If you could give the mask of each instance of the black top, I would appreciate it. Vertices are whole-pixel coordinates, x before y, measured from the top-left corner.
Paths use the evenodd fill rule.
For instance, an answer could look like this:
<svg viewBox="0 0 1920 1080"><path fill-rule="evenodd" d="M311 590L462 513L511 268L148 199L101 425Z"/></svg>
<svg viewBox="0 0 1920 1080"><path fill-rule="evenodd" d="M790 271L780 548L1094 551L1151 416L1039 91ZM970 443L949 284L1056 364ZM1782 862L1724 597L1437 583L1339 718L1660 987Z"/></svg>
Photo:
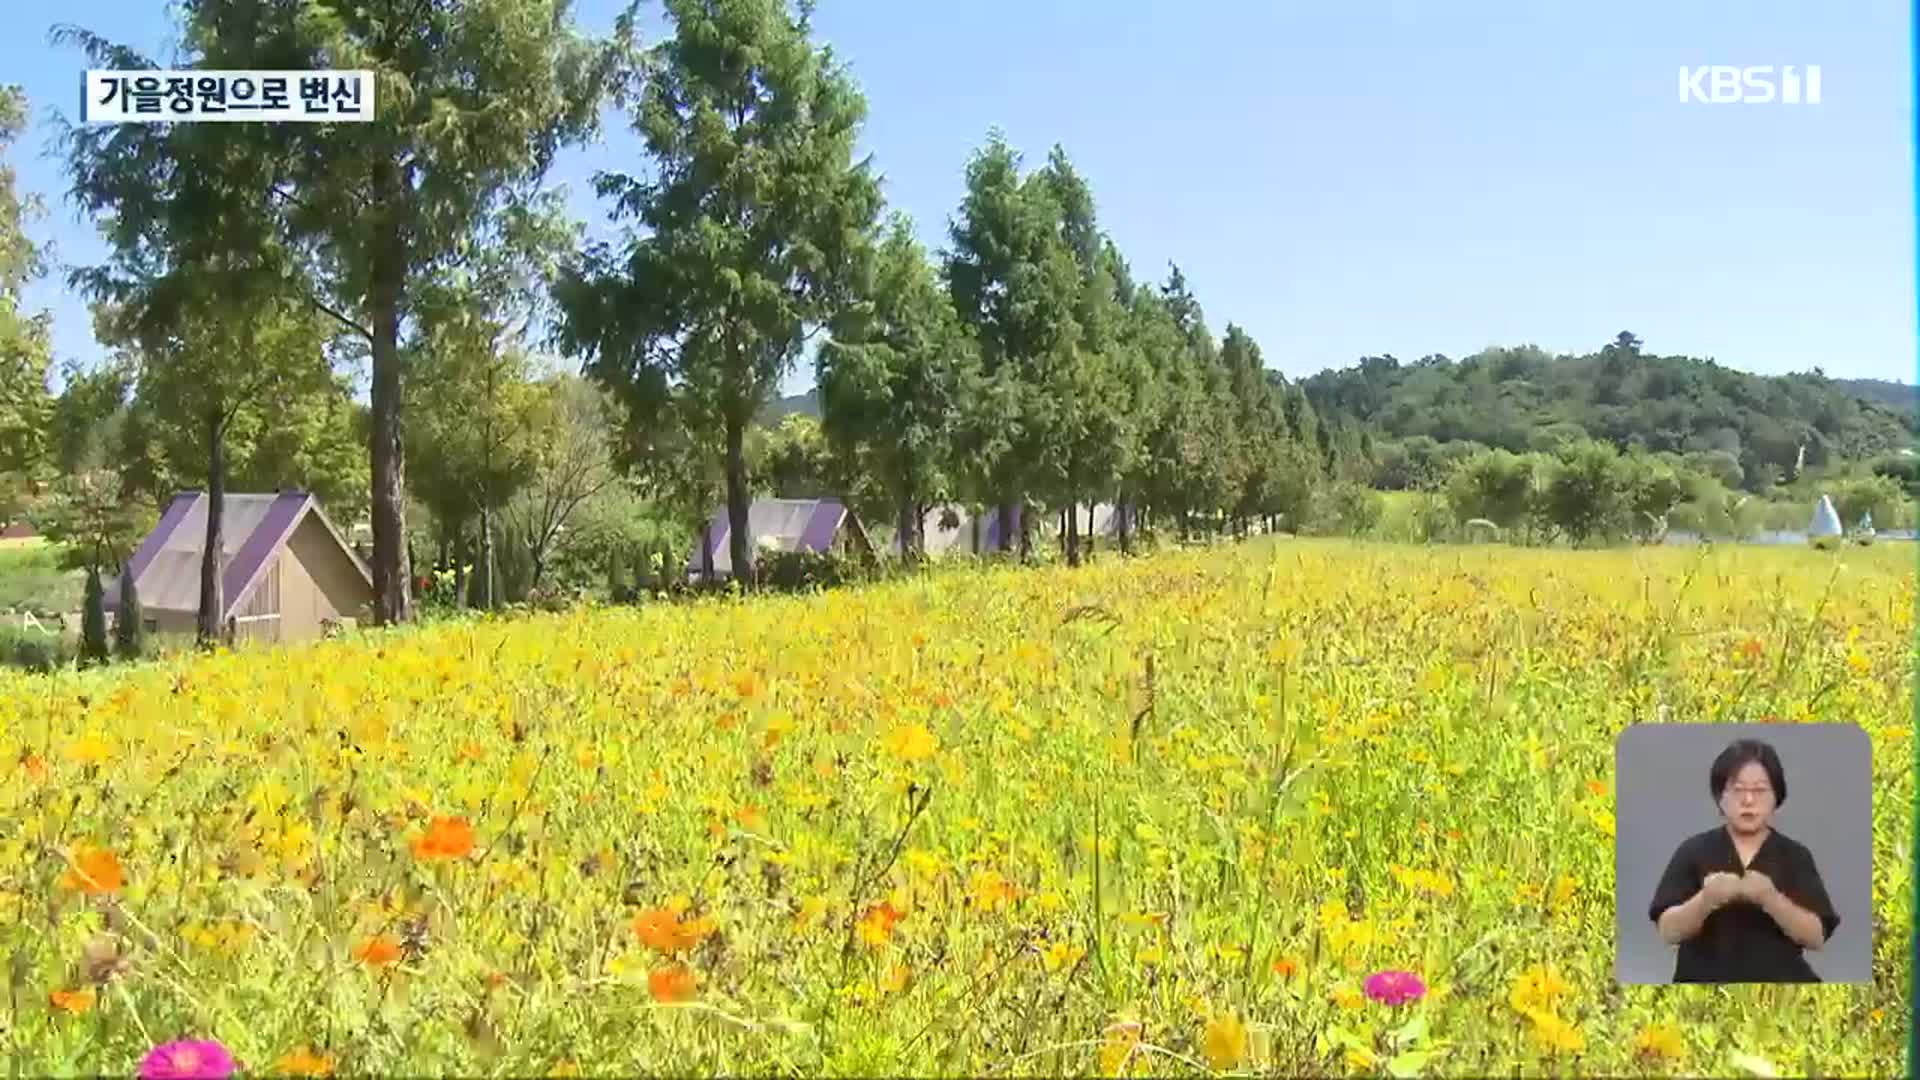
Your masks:
<svg viewBox="0 0 1920 1080"><path fill-rule="evenodd" d="M1725 872L1739 875L1749 868L1767 875L1781 894L1819 918L1827 941L1841 921L1829 900L1809 849L1777 831L1770 831L1750 863L1743 865L1727 828L1721 827L1694 835L1679 845L1658 885L1648 911L1655 923L1665 911L1694 897L1708 873ZM1679 944L1674 983L1820 982L1799 947L1758 904L1736 899L1709 915L1695 936Z"/></svg>

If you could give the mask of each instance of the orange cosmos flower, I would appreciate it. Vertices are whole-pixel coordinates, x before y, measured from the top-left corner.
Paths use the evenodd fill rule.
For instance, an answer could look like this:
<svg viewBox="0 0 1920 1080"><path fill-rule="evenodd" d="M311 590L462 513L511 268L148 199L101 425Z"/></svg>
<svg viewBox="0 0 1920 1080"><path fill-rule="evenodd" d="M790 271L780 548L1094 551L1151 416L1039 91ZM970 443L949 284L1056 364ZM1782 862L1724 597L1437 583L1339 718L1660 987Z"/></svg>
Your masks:
<svg viewBox="0 0 1920 1080"><path fill-rule="evenodd" d="M896 923L904 916L892 904L883 902L868 909L858 924L858 934L862 941L871 945L882 945L891 938Z"/></svg>
<svg viewBox="0 0 1920 1080"><path fill-rule="evenodd" d="M695 978L692 972L683 965L675 965L650 971L648 977L649 994L657 1001L664 1003L673 1003L688 1000L693 996L695 988Z"/></svg>
<svg viewBox="0 0 1920 1080"><path fill-rule="evenodd" d="M474 833L471 825L464 817L434 817L426 832L412 842L412 850L415 858L424 861L452 860L466 857L474 848Z"/></svg>
<svg viewBox="0 0 1920 1080"><path fill-rule="evenodd" d="M367 939L355 948L352 954L354 958L370 967L378 967L393 964L400 958L401 950L399 943L389 935L379 935Z"/></svg>
<svg viewBox="0 0 1920 1080"><path fill-rule="evenodd" d="M68 890L82 892L90 895L106 895L117 891L124 885L124 873L116 854L110 850L83 844L74 855L71 868L60 878L60 886Z"/></svg>
<svg viewBox="0 0 1920 1080"><path fill-rule="evenodd" d="M634 921L633 927L636 934L643 943L664 955L673 956L690 950L713 931L712 919L704 917L685 921L673 908L661 907L642 912Z"/></svg>
<svg viewBox="0 0 1920 1080"><path fill-rule="evenodd" d="M57 1010L76 1016L85 1014L93 1008L96 998L94 991L87 988L73 991L57 990L49 994L50 1005Z"/></svg>
<svg viewBox="0 0 1920 1080"><path fill-rule="evenodd" d="M334 1064L330 1056L317 1055L309 1047L300 1047L281 1057L275 1065L275 1071L281 1075L315 1077L325 1077L333 1074Z"/></svg>

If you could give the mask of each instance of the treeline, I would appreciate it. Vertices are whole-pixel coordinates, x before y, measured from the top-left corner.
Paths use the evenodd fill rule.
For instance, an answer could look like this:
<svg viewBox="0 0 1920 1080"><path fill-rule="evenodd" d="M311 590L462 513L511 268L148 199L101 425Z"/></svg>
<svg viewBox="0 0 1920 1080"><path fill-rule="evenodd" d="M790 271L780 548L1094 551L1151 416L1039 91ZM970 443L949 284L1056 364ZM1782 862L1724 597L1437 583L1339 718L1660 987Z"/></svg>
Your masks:
<svg viewBox="0 0 1920 1080"><path fill-rule="evenodd" d="M578 515L623 494L610 531L633 533L640 502L688 527L722 501L732 516L735 571L753 567L744 516L757 489L754 418L817 336L830 473L850 499L886 505L916 554L918 508L952 499L998 508L1126 501L1146 524L1187 532L1298 514L1311 486L1332 472L1337 443L1301 394L1268 374L1253 340L1231 324L1217 341L1177 268L1159 285L1141 286L1098 223L1092 190L1060 149L1033 170L996 134L967 166L967 195L937 260L919 247L906 220L886 214L874 165L854 152L867 106L847 69L813 40L806 12L779 0L668 0L666 39L643 47L628 15L605 41L580 36L557 1L544 16L500 21L488 6L361 4L323 20L214 0L179 7L186 68L325 67L329 56L363 55L380 71L381 116L369 125L157 125L68 128L61 141L74 203L97 219L111 256L70 279L95 302L98 335L116 354L106 370L70 373L59 396L49 393L44 340L20 362L22 398L5 403L11 495L92 568L114 569L167 489L191 483L211 496L202 591L217 610L226 490L306 486L346 518L366 507L379 621L404 620L427 577L412 571L424 545L437 565L476 566L479 603L494 602L497 557L522 558L534 584L583 533ZM556 150L592 138L604 106L620 107L643 138L644 160L595 182L611 217L639 239L586 247L543 177ZM103 67L157 66L115 42L71 26L54 35ZM538 370L542 345L580 363L583 377ZM368 367L368 407L355 406L347 371ZM33 252L16 227L5 250Z"/></svg>
<svg viewBox="0 0 1920 1080"><path fill-rule="evenodd" d="M1383 453L1382 487L1414 487L1432 477L1426 466L1439 454L1462 455L1482 446L1518 453L1553 450L1571 441L1588 438L1628 450L1679 455L1697 469L1749 493L1762 493L1810 468L1887 460L1913 447L1920 423L1911 388L1862 380L1831 380L1821 372L1768 377L1727 369L1710 360L1648 353L1633 334L1626 332L1592 354L1553 356L1534 346L1490 349L1458 361L1436 354L1406 365L1391 356L1368 357L1345 369L1323 372L1302 381L1311 402L1325 415L1364 424L1397 450Z"/></svg>
<svg viewBox="0 0 1920 1080"><path fill-rule="evenodd" d="M348 54L378 69L380 116L368 124L70 126L60 140L73 202L97 219L110 256L69 279L91 299L111 363L52 384L46 319L20 311L20 289L46 266L24 229L34 207L0 174L0 518L26 513L96 573L116 568L174 487L209 491L201 636L217 638L224 491L295 486L315 491L343 522L367 518L378 622L405 621L421 593L487 605L684 538L725 505L736 571L752 579L746 512L756 492L837 494L897 529L912 560L925 508L953 501L1001 513L1108 502L1132 507L1128 525L1180 537L1269 526L1363 532L1385 485L1439 490L1482 445L1578 464L1577 437L1659 452L1730 455L1724 486L1751 488L1770 468L1887 448L1884 415L1831 393L1755 390L1772 384L1643 354L1630 335L1585 361L1514 350L1403 367L1386 357L1294 385L1265 368L1257 342L1230 322L1216 338L1180 269L1142 281L1099 222L1093 189L1060 147L1032 166L996 132L972 158L940 251L923 250L908 219L886 211L874 163L855 153L867 106L849 70L814 40L805 7L780 0L665 0L667 38L643 45L629 12L602 41L580 35L561 0L495 6L385 0L296 6L197 0L177 6L186 53L168 67L319 69ZM559 149L591 140L610 105L642 136L641 161L595 179L602 204L627 240L587 245L544 178ZM816 341L821 422L767 429L755 421ZM54 34L99 68L155 68L149 58L78 27ZM0 95L0 146L19 135L26 111L17 94ZM1026 550L1033 536L1002 529L1003 543ZM351 376L366 367L366 406Z"/></svg>
<svg viewBox="0 0 1920 1080"><path fill-rule="evenodd" d="M1563 443L1554 450L1520 453L1483 447L1453 461L1437 481L1415 492L1418 539L1436 540L1471 537L1478 528L1520 543L1659 542L1675 531L1707 539L1744 539L1766 530L1805 531L1819 496L1830 496L1848 529L1870 520L1880 528L1912 526L1911 494L1896 479L1859 470L1809 469L1761 496L1727 484L1730 477L1696 469L1681 455L1635 448L1622 453L1607 443L1584 439Z"/></svg>

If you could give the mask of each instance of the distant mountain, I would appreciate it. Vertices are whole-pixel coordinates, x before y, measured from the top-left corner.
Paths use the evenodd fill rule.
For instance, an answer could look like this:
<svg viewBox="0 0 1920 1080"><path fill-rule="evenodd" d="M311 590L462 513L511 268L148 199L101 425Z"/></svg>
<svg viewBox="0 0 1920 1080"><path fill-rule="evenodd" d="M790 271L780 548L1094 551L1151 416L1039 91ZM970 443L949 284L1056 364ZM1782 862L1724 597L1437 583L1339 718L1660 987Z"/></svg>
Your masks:
<svg viewBox="0 0 1920 1080"><path fill-rule="evenodd" d="M1880 379L1833 379L1832 384L1866 401L1909 414L1920 412L1920 386Z"/></svg>
<svg viewBox="0 0 1920 1080"><path fill-rule="evenodd" d="M777 426L787 415L800 414L818 419L821 414L817 390L810 390L803 394L779 398L764 408L759 415L758 422L765 426Z"/></svg>
<svg viewBox="0 0 1920 1080"><path fill-rule="evenodd" d="M1765 377L1728 368L1708 359L1648 354L1629 333L1592 354L1555 356L1533 346L1489 349L1457 361L1436 354L1407 364L1391 356L1366 357L1353 367L1314 375L1300 382L1319 416L1344 419L1394 441L1423 437L1442 443L1475 443L1517 451L1547 448L1570 436L1586 436L1618 445L1681 453L1722 453L1738 460L1749 484L1793 468L1804 446L1807 464L1872 458L1913 446L1920 424L1915 387L1872 380L1835 380L1818 372Z"/></svg>

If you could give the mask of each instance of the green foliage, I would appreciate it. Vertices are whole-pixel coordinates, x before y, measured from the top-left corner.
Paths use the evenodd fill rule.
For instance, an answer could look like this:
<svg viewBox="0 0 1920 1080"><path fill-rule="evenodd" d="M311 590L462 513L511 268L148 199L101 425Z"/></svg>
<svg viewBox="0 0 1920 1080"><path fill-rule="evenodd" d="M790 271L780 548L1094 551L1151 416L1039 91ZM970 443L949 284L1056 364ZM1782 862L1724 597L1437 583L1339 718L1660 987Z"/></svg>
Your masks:
<svg viewBox="0 0 1920 1080"><path fill-rule="evenodd" d="M78 659L75 642L59 633L48 633L24 627L16 622L0 624L0 663L36 673L51 673L74 665Z"/></svg>
<svg viewBox="0 0 1920 1080"><path fill-rule="evenodd" d="M783 591L801 591L817 587L830 587L844 583L857 572L847 558L832 552L780 551L763 555L761 559L762 582L771 588Z"/></svg>
<svg viewBox="0 0 1920 1080"><path fill-rule="evenodd" d="M629 600L639 592L651 590L659 575L652 556L661 548L684 554L690 541L686 530L661 508L645 500L633 485L624 482L613 484L581 505L568 525L569 542L553 564L552 579L564 587L601 588L615 601Z"/></svg>
<svg viewBox="0 0 1920 1080"><path fill-rule="evenodd" d="M0 545L0 612L23 611L38 613L65 613L78 610L83 598L83 578L66 564L66 552L59 546L49 542L17 546Z"/></svg>
<svg viewBox="0 0 1920 1080"><path fill-rule="evenodd" d="M1622 447L1638 445L1652 452L1728 454L1743 474L1733 482L1756 492L1772 479L1790 477L1804 444L1807 465L1865 458L1911 444L1915 413L1863 400L1818 372L1768 378L1731 370L1706 359L1646 354L1629 334L1614 342L1591 354L1555 357L1533 346L1491 349L1459 361L1436 356L1407 365L1390 356L1364 358L1355 366L1312 376L1304 382L1317 410L1373 425L1391 441L1424 436L1441 443L1477 441L1515 452L1538 450L1559 453L1573 441L1590 438ZM1716 468L1725 480L1732 468L1723 463Z"/></svg>
<svg viewBox="0 0 1920 1080"><path fill-rule="evenodd" d="M1606 539L1625 530L1631 506L1627 476L1619 455L1609 446L1593 441L1572 448L1550 468L1541 493L1545 518L1577 545L1593 540Z"/></svg>
<svg viewBox="0 0 1920 1080"><path fill-rule="evenodd" d="M25 224L40 212L39 202L31 197L24 200L16 193L14 170L0 157L0 474L17 477L42 470L53 402L46 385L51 352L50 319L46 312L30 316L21 310L24 287L44 271L44 252L26 235ZM26 99L18 87L0 86L0 155L4 153L26 127ZM11 501L13 506L0 505L0 521L9 520L20 508L21 497L0 492L0 501Z"/></svg>
<svg viewBox="0 0 1920 1080"><path fill-rule="evenodd" d="M977 365L975 350L905 217L895 217L882 243L862 261L858 298L833 321L831 339L820 348L818 369L821 429L856 474L874 477L891 505L883 508L866 499L854 498L857 510L874 519L902 518L901 507L917 508L954 491L960 471L954 454L962 433L962 407ZM784 494L812 488L822 494L840 494L845 484L827 484L829 468L825 446L816 451L803 440L809 429L789 415L779 429L788 433L769 468L775 492Z"/></svg>
<svg viewBox="0 0 1920 1080"><path fill-rule="evenodd" d="M1380 522L1385 506L1385 500L1379 492L1360 484L1343 481L1327 485L1315 492L1308 531L1318 535L1339 536L1360 536L1373 531Z"/></svg>
<svg viewBox="0 0 1920 1080"><path fill-rule="evenodd" d="M367 124L283 125L179 125L74 131L75 157L112 163L100 176L121 192L166 191L172 179L213 197L221 212L191 215L217 246L230 230L248 241L267 235L284 257L273 279L327 314L372 357L368 421L377 618L404 621L408 610L401 430L406 366L402 328L423 326L411 307L428 282L495 237L502 218L539 200L538 185L557 148L593 133L605 94L622 86L631 58L632 15L621 16L614 41L595 44L574 32L567 0L468 3L461 0L374 0L368 3L257 4L252 0L190 0L178 6L183 54L171 66L225 69L363 67L378 71L378 115ZM152 66L143 57L80 29L64 28L60 36L81 44L98 64L122 68ZM179 169L175 143L217 147L206 169ZM142 235L152 215L119 213L114 240ZM244 190L248 202L217 197Z"/></svg>
<svg viewBox="0 0 1920 1080"><path fill-rule="evenodd" d="M160 516L154 506L126 499L120 475L105 469L58 477L34 506L33 519L41 534L59 549L61 565L69 569L92 569L105 572L123 565Z"/></svg>
<svg viewBox="0 0 1920 1080"><path fill-rule="evenodd" d="M533 478L539 466L545 414L544 393L534 380L530 357L519 346L503 341L504 328L482 316L470 319L447 319L434 326L427 338L407 434L409 463L417 495L443 529L454 530L479 517L482 507L495 511L508 504Z"/></svg>
<svg viewBox="0 0 1920 1080"><path fill-rule="evenodd" d="M98 664L106 662L110 656L103 588L98 569L94 567L88 571L85 589L80 652L80 659L83 664Z"/></svg>
<svg viewBox="0 0 1920 1080"><path fill-rule="evenodd" d="M782 419L776 428L761 433L753 455L755 476L772 496L782 498L814 498L839 497L854 479L828 444L819 420L799 414L790 414Z"/></svg>
<svg viewBox="0 0 1920 1080"><path fill-rule="evenodd" d="M134 366L117 357L90 369L69 361L63 372L63 388L53 407L51 419L51 454L53 467L61 474L73 474L111 465L123 436L125 415L135 376Z"/></svg>
<svg viewBox="0 0 1920 1080"><path fill-rule="evenodd" d="M680 413L674 424L721 461L727 502L736 520L744 518L750 495L744 446L748 426L791 368L810 329L826 323L847 300L857 258L882 203L871 164L854 156L866 106L852 78L830 50L815 47L806 7L795 13L784 0L666 0L666 15L675 33L654 49L634 119L655 169L653 176L601 175L600 195L616 200L615 216L645 227L621 255L597 244L563 277L557 293L563 312L562 347L587 358L589 373L615 391L631 410ZM753 554L743 530L735 531L730 554L738 572L751 579Z"/></svg>
<svg viewBox="0 0 1920 1080"><path fill-rule="evenodd" d="M1503 449L1487 449L1457 463L1445 481L1445 497L1460 522L1478 519L1489 521L1505 531L1522 526L1534 500L1540 463L1537 458L1515 454Z"/></svg>
<svg viewBox="0 0 1920 1080"><path fill-rule="evenodd" d="M1078 256L1093 225L1083 186L1058 149L1045 167L1022 177L1020 156L997 129L967 165L962 205L950 226L950 244L942 269L955 310L971 332L979 354L979 390L972 394L957 455L963 470L962 486L972 501L997 508L1039 494L1058 495L1069 482L1071 387L1076 378L1075 350L1083 335L1076 316L1083 298L1091 297Z"/></svg>
<svg viewBox="0 0 1920 1080"><path fill-rule="evenodd" d="M1893 478L1881 475L1852 476L1835 487L1830 493L1843 527L1849 531L1858 525L1863 515L1871 514L1877 528L1893 527L1896 515L1905 501L1905 494L1900 484Z"/></svg>
<svg viewBox="0 0 1920 1080"><path fill-rule="evenodd" d="M1636 450L1620 459L1618 475L1627 532L1642 540L1653 538L1663 533L1670 525L1668 514L1683 501L1687 493L1679 473L1672 463Z"/></svg>
<svg viewBox="0 0 1920 1080"><path fill-rule="evenodd" d="M1920 456L1909 455L1891 455L1876 459L1867 464L1873 475L1889 478L1897 483L1909 498L1920 498Z"/></svg>
<svg viewBox="0 0 1920 1080"><path fill-rule="evenodd" d="M501 546L518 546L526 551L529 590L548 584L547 575L557 562L567 556L575 541L574 521L583 508L621 481L614 463L612 399L599 385L574 374L559 374L539 382L532 469L515 498L503 506L499 518Z"/></svg>
<svg viewBox="0 0 1920 1080"><path fill-rule="evenodd" d="M119 577L118 602L114 627L114 643L116 656L123 661L136 661L143 658L147 650L144 612L134 577L123 570Z"/></svg>

